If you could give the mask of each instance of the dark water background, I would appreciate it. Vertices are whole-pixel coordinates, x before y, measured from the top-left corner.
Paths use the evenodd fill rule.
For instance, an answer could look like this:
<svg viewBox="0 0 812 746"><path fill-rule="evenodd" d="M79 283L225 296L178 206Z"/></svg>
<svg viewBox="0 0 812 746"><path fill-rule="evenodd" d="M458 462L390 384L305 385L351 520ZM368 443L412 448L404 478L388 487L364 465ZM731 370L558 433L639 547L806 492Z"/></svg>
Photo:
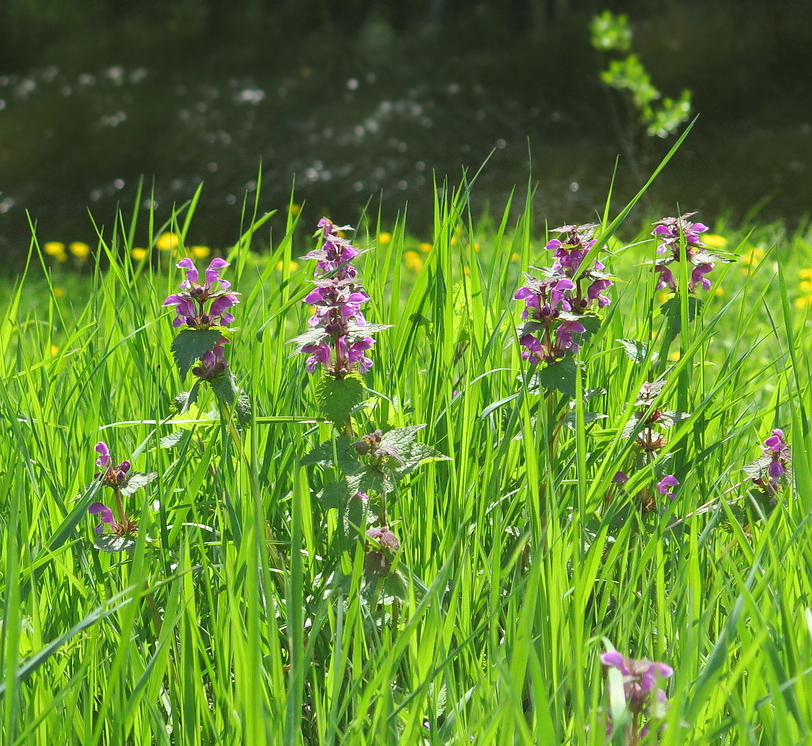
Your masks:
<svg viewBox="0 0 812 746"><path fill-rule="evenodd" d="M366 204L388 224L407 208L409 230L429 238L434 178L458 183L464 167L472 174L488 159L474 189L474 209L500 213L514 185L521 203L531 181L537 223L588 222L602 206L618 154L617 204L634 192L674 141L634 137L632 159L620 135L630 120L621 98L604 90L597 78L605 60L588 45L588 12L570 12L525 29L495 27L484 3L448 25L415 23L403 30L385 13L366 12L359 27L350 29L327 23L289 35L267 23L225 29L222 35L170 17L157 25L122 25L82 37L73 32L28 55L0 57L0 146L0 253L9 267L28 250L30 213L41 241L96 241L89 211L109 235L116 207L132 212L139 178L144 180L140 242L146 242L146 213L154 205L158 222L206 182L188 244L232 245L239 234L243 197L261 187L260 210L285 209L293 184L307 224L326 213L339 222L354 222ZM809 215L812 180L812 3L788 0L774 3L667 3L634 16L634 47L666 96L690 87L699 119L687 141L655 186L648 209L698 209L706 222L726 213L737 221L756 209L763 220L783 219L792 227Z"/></svg>

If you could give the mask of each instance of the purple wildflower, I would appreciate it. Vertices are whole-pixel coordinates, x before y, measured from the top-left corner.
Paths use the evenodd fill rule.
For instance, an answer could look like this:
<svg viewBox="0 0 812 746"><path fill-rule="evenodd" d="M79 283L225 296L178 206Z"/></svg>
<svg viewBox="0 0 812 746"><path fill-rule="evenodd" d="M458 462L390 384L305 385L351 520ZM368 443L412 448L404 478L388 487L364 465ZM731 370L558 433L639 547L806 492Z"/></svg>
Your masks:
<svg viewBox="0 0 812 746"><path fill-rule="evenodd" d="M365 354L374 344L372 334L387 327L368 324L361 308L370 297L356 279L358 272L350 261L361 253L339 233L352 229L348 226L338 227L326 218L321 218L317 234L322 237L322 246L301 258L317 261L314 283L315 287L303 300L314 307L314 315L307 321L312 330L291 341L298 344L296 353L307 353L306 370L313 373L322 364L329 375L340 378L356 371L366 373L374 362Z"/></svg>
<svg viewBox="0 0 812 746"><path fill-rule="evenodd" d="M103 477L103 482L105 486L116 487L124 483L127 478L127 474L131 467L131 463L126 460L117 465L113 465L108 446L103 442L98 442L94 450L101 455L95 462L97 466L101 467L104 471L94 474L96 478Z"/></svg>
<svg viewBox="0 0 812 746"><path fill-rule="evenodd" d="M765 440L762 449L763 455L744 469L751 474L754 484L763 492L771 497L776 495L787 478L792 455L790 446L785 442L783 430L774 428L771 435Z"/></svg>
<svg viewBox="0 0 812 746"><path fill-rule="evenodd" d="M660 274L657 290L669 288L674 291L678 289L674 274L667 265L685 258L691 264L691 270L687 290L693 294L699 284L707 291L711 286L711 281L705 276L714 269L714 264L719 261L728 261L721 257L711 253L701 241L700 234L709 230L707 225L689 219L697 213L691 212L678 217L667 217L657 222L652 233L660 242L657 248L657 254L664 256L655 262L654 271Z"/></svg>
<svg viewBox="0 0 812 746"><path fill-rule="evenodd" d="M228 367L228 362L224 356L224 345L228 343L227 338L221 337L210 351L209 350L200 357L199 364L192 369L193 374L197 376L200 380L211 381L225 374Z"/></svg>
<svg viewBox="0 0 812 746"><path fill-rule="evenodd" d="M163 305L175 307L176 317L173 321L173 326L178 327L184 325L193 329L206 330L214 326L226 326L234 321L234 316L227 310L239 302L237 293L229 292L232 284L220 278L220 271L230 264L221 258L214 258L205 271L205 281L201 284L199 280L199 272L190 258L184 258L177 264L178 268L185 270L185 278L180 285L180 292L167 297Z"/></svg>
<svg viewBox="0 0 812 746"><path fill-rule="evenodd" d="M104 532L105 524L108 524L113 529L116 523L113 516L112 510L108 507L101 503L95 502L89 506L88 511L91 514L101 514L101 523L94 528L95 533L100 534Z"/></svg>
<svg viewBox="0 0 812 746"><path fill-rule="evenodd" d="M667 475L657 483L657 490L660 495L665 495L670 500L674 500L674 494L669 489L678 485L679 481L672 475Z"/></svg>
<svg viewBox="0 0 812 746"><path fill-rule="evenodd" d="M94 528L95 533L102 534L108 525L112 533L118 536L130 535L137 532L137 524L125 515L122 503L122 490L130 478L131 463L126 460L116 465L112 460L108 446L103 442L98 442L94 449L100 455L95 463L104 470L94 476L101 479L104 486L110 487L113 491L120 520L115 520L112 510L101 502L96 502L90 505L87 511L91 514L101 514L101 523Z"/></svg>
<svg viewBox="0 0 812 746"><path fill-rule="evenodd" d="M548 364L561 360L568 352L575 353L581 348L572 335L586 332L586 328L578 319L589 310L589 306L594 303L600 308L610 304L610 299L603 293L613 284L602 263L596 260L591 269L583 269L583 261L596 242L593 237L596 224L568 225L553 230L563 236L548 241L546 248L555 253L552 267L545 271L546 277L540 280L525 273L525 284L516 291L514 299L524 301L525 306L520 317L527 322L518 329L522 358Z"/></svg>
<svg viewBox="0 0 812 746"><path fill-rule="evenodd" d="M613 483L618 484L625 484L629 479L628 475L622 471L617 471L612 480Z"/></svg>
<svg viewBox="0 0 812 746"><path fill-rule="evenodd" d="M635 717L635 723L639 714L659 718L664 716L667 699L666 692L658 687L659 679L672 677L674 670L665 663L650 661L646 659L637 660L628 658L615 651L611 651L601 655L601 661L605 666L618 669L623 676L624 693L628 709Z"/></svg>

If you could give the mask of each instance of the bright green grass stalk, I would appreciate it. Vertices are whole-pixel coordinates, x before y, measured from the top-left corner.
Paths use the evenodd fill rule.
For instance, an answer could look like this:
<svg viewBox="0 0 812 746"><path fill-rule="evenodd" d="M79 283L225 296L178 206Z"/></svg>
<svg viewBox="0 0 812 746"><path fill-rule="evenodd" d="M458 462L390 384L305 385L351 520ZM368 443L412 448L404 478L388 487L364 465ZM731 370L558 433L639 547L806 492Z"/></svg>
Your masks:
<svg viewBox="0 0 812 746"><path fill-rule="evenodd" d="M469 219L469 185L437 197L432 248L416 277L401 261L409 242L405 218L395 225L390 243L361 257L371 321L395 325L377 337L367 405L355 414L359 431L426 423L420 437L454 459L425 465L402 481L386 507L403 549L394 561L404 589L396 605L366 592L362 544L347 546L335 510L319 503L318 488L332 477L300 462L309 449L329 436L329 426L316 422L312 378L285 343L303 329L310 268L290 269L301 243L293 216L267 259L249 251L252 235L263 230L254 205L245 205L246 233L227 254L242 301L229 357L239 385L253 398L253 426L240 432L207 416L217 403L204 391L196 409L172 421L171 399L190 384L179 379L169 348L174 332L162 303L179 278L166 253L138 263L131 258L135 219L101 232L86 297L78 281L60 298L65 277L46 266L44 285L29 273L7 297L0 326L0 407L8 426L0 434L0 562L3 578L1 741L10 744L407 744L604 743L606 676L598 659L607 638L623 654L666 661L676 669L663 744L800 743L812 737L812 580L810 436L809 339L806 316L796 310L795 270L809 266L812 243L800 234L776 271L776 233L764 227L742 233L740 253L764 249L762 264L718 270L702 313L683 337L669 338L652 277L640 263L653 254L652 243L621 251L607 263L619 280L601 328L579 353L578 391L605 389L569 410L564 397L530 394L515 338L519 269L548 262L542 237L533 237L530 201L513 224L509 202L495 227L484 232ZM635 496L656 480L651 467L634 474L622 492L611 482L635 449L621 434L642 383L664 374L668 383L658 401L692 416L666 432L680 486L675 500L643 514ZM102 439L138 470L158 470L159 480L129 500L141 527L133 554L106 555L95 550L88 504L102 497L93 479L94 443ZM783 427L793 448L795 485L768 516L749 503L743 467L773 427ZM194 214L195 199L161 227L149 216L152 237L170 228L183 238ZM625 353L619 339L636 339L649 347L639 363ZM160 439L178 429L190 434L176 447L162 447Z"/></svg>

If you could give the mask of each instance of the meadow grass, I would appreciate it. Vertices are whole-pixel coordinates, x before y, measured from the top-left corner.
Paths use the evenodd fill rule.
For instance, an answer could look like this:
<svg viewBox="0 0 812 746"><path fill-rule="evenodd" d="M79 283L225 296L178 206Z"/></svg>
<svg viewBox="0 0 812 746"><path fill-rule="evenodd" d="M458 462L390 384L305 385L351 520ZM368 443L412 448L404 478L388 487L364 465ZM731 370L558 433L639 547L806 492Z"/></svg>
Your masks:
<svg viewBox="0 0 812 746"><path fill-rule="evenodd" d="M353 242L370 250L357 261L369 296L366 317L392 327L378 334L364 402L353 414L356 434L425 424L418 437L449 458L423 464L401 479L387 501L388 524L400 542L387 575L370 577L367 546L322 491L341 471L306 456L318 443L336 442L333 427L319 416L313 375L285 342L305 329L313 263L294 261L317 243L290 212L286 232L263 257L249 250L262 218L227 253L229 278L242 295L229 359L237 382L253 403L250 426L238 429L205 386L192 410L173 417L172 400L190 384L180 379L170 347L176 332L163 302L182 278L175 268L196 204L180 207L165 227L150 225L150 245L166 230L178 236L178 247L134 260L134 221L102 236L83 273L68 273L34 242L28 271L7 294L0 329L0 405L6 425L0 435L3 603L0 738L4 744L313 744L604 744L607 713L623 719L623 690L599 659L611 645L626 656L666 662L673 667L665 726L639 742L670 744L802 744L812 740L812 494L808 318L812 236L803 230L789 237L770 226L719 227L736 262L717 266L700 312L689 322L687 299L678 310L682 333L671 333L648 261L655 257L650 225L626 240L606 236L612 253L600 255L616 279L600 325L576 355L575 396L535 389L515 333L522 307L513 297L528 266L550 264L544 236L534 235L531 205L477 225L470 218L466 188L439 195L430 247L418 247L403 219L384 234L374 220L363 218ZM158 479L128 499L140 528L129 552L101 553L87 508L105 488L94 476L97 441ZM643 382L665 380L657 405L691 414L670 428L655 464L629 469L637 449L627 427ZM782 428L793 450L793 478L769 510L753 499L744 466L761 455L761 445L773 428ZM672 502L652 490L661 463L680 480ZM631 476L623 486L612 481L619 469ZM615 728L614 743L626 743L624 728Z"/></svg>

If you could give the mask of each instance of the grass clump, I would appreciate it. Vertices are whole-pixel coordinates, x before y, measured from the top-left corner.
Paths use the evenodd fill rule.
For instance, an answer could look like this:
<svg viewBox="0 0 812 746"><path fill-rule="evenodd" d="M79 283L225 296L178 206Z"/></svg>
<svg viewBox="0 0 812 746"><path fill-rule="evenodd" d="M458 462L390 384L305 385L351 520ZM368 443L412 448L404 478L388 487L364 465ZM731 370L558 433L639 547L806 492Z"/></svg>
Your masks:
<svg viewBox="0 0 812 746"><path fill-rule="evenodd" d="M69 285L59 257L34 245L45 279L22 276L5 303L0 330L0 404L7 426L0 437L3 604L0 727L3 743L307 744L800 743L812 736L810 547L809 309L812 240L802 230L790 243L770 228L709 229L689 216L649 225L628 240L618 238L627 212L535 238L529 203L513 225L510 206L482 231L469 217L467 188L438 196L432 241L410 240L403 220L386 232L364 221L357 232L323 220L318 239L303 239L295 214L266 258L249 250L260 220L221 258L184 248L194 203L177 211L152 254L134 245L135 226L121 227L81 259L90 269Z"/></svg>

